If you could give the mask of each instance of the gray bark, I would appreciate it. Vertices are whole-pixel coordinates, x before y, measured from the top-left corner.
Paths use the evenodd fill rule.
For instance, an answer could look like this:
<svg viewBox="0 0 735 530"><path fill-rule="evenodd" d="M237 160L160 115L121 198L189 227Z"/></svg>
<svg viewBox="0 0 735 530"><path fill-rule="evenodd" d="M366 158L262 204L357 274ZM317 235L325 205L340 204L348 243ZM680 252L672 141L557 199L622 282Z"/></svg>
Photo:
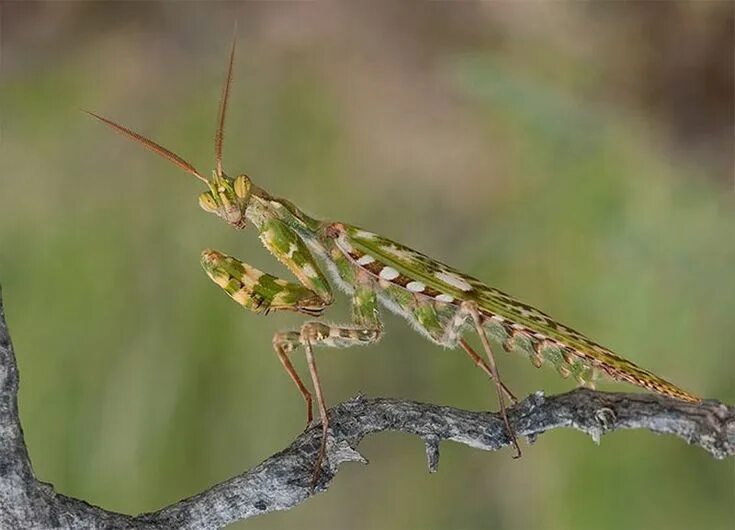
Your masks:
<svg viewBox="0 0 735 530"><path fill-rule="evenodd" d="M325 463L318 483L312 488L313 467L319 447L321 428L313 424L289 446L251 469L191 497L154 512L133 516L112 512L55 492L52 485L41 482L34 475L25 444L18 413L17 398L19 375L0 296L0 528L144 529L171 528L194 529L216 529L233 522L274 511L292 508L328 488L341 463L348 461L366 462L355 449L365 435L387 431L399 431L416 435L425 442L429 470L435 471L438 465L440 440L449 440L484 450L496 450L510 444L502 419L496 413L467 411L445 406L385 398L368 399L360 396L330 409L331 434ZM673 434L721 459L735 454L735 407L711 400L695 405L648 394L609 393L578 389L561 395L545 396L540 391L508 410L509 418L518 435L533 441L540 434L557 427L570 427L588 434L597 440L605 433L618 429L645 429L658 433Z"/></svg>

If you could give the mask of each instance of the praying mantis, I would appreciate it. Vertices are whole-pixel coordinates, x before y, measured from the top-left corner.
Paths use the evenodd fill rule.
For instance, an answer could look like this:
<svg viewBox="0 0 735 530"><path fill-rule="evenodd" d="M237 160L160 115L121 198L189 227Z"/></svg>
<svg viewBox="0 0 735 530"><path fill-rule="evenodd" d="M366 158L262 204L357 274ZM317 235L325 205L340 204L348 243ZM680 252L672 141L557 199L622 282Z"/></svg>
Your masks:
<svg viewBox="0 0 735 530"><path fill-rule="evenodd" d="M322 220L309 216L290 201L271 195L243 173L232 178L223 171L222 158L225 120L233 73L235 42L233 38L220 102L215 139L215 167L209 179L178 155L151 140L98 114L89 113L110 127L161 156L203 182L208 189L198 196L199 206L238 230L254 225L265 248L296 277L298 283L282 279L215 250L204 250L200 261L207 275L236 302L249 311L264 315L276 311L293 311L317 318L335 300L330 280L351 298L351 320L345 324L328 324L319 320L308 320L298 329L277 332L273 338L274 352L306 402L307 425L313 420L313 398L291 362L290 354L303 347L321 420L321 446L315 466L314 482L318 477L325 454L329 428L329 417L313 351L314 346L342 348L373 344L381 339L383 328L379 312L382 306L406 319L416 331L434 343L449 348L461 348L493 382L498 396L500 413L517 458L522 453L506 412L505 398L518 401L500 378L490 338L500 343L507 352L515 350L527 356L536 367L549 362L565 378L571 375L580 384L591 385L599 373L682 401L699 402L700 398L619 356L550 316L471 276L387 238L346 223ZM464 337L471 331L478 335L486 358L478 354Z"/></svg>

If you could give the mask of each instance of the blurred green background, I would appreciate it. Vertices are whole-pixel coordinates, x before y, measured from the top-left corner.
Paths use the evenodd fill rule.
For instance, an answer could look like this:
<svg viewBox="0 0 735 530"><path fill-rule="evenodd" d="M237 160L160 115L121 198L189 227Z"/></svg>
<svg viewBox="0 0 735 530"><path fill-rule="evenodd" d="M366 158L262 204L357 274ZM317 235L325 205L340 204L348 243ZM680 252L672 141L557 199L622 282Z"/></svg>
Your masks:
<svg viewBox="0 0 735 530"><path fill-rule="evenodd" d="M127 514L156 509L240 472L290 443L303 427L304 404L270 348L274 331L299 325L299 315L260 317L241 311L208 280L198 265L199 250L212 246L277 274L287 274L261 247L252 230L238 233L196 207L197 180L104 128L79 111L92 109L145 133L207 171L213 166L213 130L233 21L238 23L238 56L225 145L225 164L231 174L246 170L256 183L320 216L355 223L411 245L536 305L643 365L702 395L734 403L735 223L733 192L733 3L723 2L463 4L77 3L2 3L0 126L0 280L21 372L20 411L35 472L63 493ZM384 434L361 445L370 466L346 465L329 491L294 510L250 520L241 528L402 529L731 528L735 518L734 467L676 439L639 432L615 432L596 446L580 432L555 431L545 435L516 462L507 450L489 454L445 444L439 474L428 475L419 439ZM332 404L360 393L422 400L474 409L496 408L493 387L462 353L442 350L412 332L403 321L387 315L385 340L370 349L324 350L318 355L326 396ZM574 385L547 369L537 370L519 356L501 358L504 379L517 394L565 391ZM348 306L341 298L326 318L344 320ZM633 390L621 383L603 388Z"/></svg>

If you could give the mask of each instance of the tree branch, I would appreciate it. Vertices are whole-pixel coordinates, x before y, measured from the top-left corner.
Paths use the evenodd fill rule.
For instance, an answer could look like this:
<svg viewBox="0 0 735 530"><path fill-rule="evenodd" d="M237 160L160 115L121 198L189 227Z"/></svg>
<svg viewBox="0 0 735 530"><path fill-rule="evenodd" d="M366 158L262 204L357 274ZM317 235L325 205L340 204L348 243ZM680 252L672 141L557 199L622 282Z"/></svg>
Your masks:
<svg viewBox="0 0 735 530"><path fill-rule="evenodd" d="M19 376L0 296L0 528L60 528L151 529L158 528L215 529L236 521L277 510L286 510L327 489L341 463L349 461L366 462L355 449L365 435L387 431L399 431L416 435L425 442L429 470L436 471L439 459L439 441L449 440L484 450L496 450L510 443L502 419L495 413L466 411L450 407L384 398L367 399L359 396L330 409L331 431L326 462L319 483L311 487L313 467L319 447L321 428L315 424L298 437L290 446L251 469L196 495L155 512L134 516L110 512L55 492L51 485L38 481L33 474L18 415L17 396ZM596 441L605 433L618 429L645 429L658 433L672 434L704 449L718 459L735 455L735 407L711 400L695 405L647 394L609 393L578 389L564 394L546 397L538 392L508 410L510 420L517 432L532 441L540 434L554 428L570 427L588 434Z"/></svg>

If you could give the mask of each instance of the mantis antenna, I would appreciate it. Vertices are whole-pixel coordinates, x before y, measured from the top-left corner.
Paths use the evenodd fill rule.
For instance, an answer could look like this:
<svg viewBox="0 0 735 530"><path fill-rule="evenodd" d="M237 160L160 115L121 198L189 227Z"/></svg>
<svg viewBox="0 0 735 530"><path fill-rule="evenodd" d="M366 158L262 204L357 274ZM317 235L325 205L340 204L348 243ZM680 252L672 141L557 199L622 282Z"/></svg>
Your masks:
<svg viewBox="0 0 735 530"><path fill-rule="evenodd" d="M191 164L178 155L146 137L123 126L107 118L90 111L83 111L104 123L119 133L140 144L186 171L205 183L209 182ZM228 63L227 74L223 88L219 107L217 127L215 137L216 176L223 178L222 156L225 119L232 77L236 44L236 26L235 28Z"/></svg>
<svg viewBox="0 0 735 530"><path fill-rule="evenodd" d="M193 175L205 183L208 183L207 179L202 176L191 164L176 154L153 141L143 136L104 117L89 111L83 111L91 116L101 121L123 135L168 160L182 169Z"/></svg>
<svg viewBox="0 0 735 530"><path fill-rule="evenodd" d="M234 34L231 46L227 73L221 96L218 115L218 123L215 138L215 148L216 170L217 177L223 177L222 156L223 147L224 127L225 119L229 94L232 78L236 41L236 34Z"/></svg>

